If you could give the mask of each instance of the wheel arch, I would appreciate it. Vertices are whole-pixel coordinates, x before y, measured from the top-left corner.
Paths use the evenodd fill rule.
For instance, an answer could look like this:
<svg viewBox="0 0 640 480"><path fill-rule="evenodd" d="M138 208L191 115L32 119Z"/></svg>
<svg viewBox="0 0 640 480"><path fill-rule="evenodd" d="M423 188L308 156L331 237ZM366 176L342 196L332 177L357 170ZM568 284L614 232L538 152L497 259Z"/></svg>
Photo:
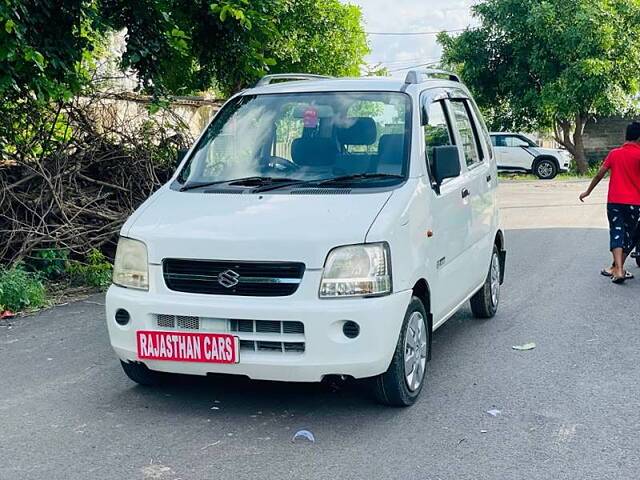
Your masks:
<svg viewBox="0 0 640 480"><path fill-rule="evenodd" d="M555 165L558 172L560 171L560 166L559 162L557 158L551 155L547 154L541 154L543 155L536 156L533 161L532 166L532 171L534 171L535 173L536 164L543 160L548 160L552 161Z"/></svg>
<svg viewBox="0 0 640 480"><path fill-rule="evenodd" d="M429 347L427 360L431 360L431 347L433 328L433 316L431 306L431 296L429 284L424 278L420 278L415 284L413 288L413 295L421 300L427 314L427 319L429 335Z"/></svg>

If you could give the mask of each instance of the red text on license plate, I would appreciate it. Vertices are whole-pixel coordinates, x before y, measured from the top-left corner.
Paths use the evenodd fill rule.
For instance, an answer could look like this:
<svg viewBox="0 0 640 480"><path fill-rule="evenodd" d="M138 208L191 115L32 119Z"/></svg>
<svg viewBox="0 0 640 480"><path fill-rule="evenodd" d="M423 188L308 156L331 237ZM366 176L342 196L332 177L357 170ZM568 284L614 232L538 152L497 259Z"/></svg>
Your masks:
<svg viewBox="0 0 640 480"><path fill-rule="evenodd" d="M230 364L239 362L239 338L226 334L183 333L156 331L137 331L137 351L139 359L221 363Z"/></svg>

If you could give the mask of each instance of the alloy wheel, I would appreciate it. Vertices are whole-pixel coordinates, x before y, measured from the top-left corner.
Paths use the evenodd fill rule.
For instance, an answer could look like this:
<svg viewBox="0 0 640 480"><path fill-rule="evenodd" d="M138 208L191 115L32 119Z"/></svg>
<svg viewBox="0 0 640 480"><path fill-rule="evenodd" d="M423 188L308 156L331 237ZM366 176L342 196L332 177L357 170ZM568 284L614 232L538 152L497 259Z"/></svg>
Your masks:
<svg viewBox="0 0 640 480"><path fill-rule="evenodd" d="M405 334L404 345L404 367L406 384L410 391L414 392L419 389L425 376L427 351L427 337L425 323L423 315L419 312L413 312L409 319Z"/></svg>

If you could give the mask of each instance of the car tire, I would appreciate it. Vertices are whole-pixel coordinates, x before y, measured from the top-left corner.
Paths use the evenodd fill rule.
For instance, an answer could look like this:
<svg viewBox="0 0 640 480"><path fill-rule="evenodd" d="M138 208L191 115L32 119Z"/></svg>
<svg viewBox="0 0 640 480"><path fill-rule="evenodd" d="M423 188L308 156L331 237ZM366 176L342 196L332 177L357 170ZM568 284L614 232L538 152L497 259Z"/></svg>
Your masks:
<svg viewBox="0 0 640 480"><path fill-rule="evenodd" d="M144 386L155 386L161 383L163 376L161 372L150 370L145 364L134 362L128 362L121 361L121 366L128 378L137 383Z"/></svg>
<svg viewBox="0 0 640 480"><path fill-rule="evenodd" d="M556 177L558 173L558 167L555 161L551 159L546 158L534 161L533 172L539 179L550 180Z"/></svg>
<svg viewBox="0 0 640 480"><path fill-rule="evenodd" d="M473 315L477 318L487 319L495 316L499 305L500 297L501 270L500 257L497 247L494 245L488 273L483 286L473 296L470 300L470 304Z"/></svg>
<svg viewBox="0 0 640 480"><path fill-rule="evenodd" d="M426 372L427 363L429 358L430 340L431 333L429 329L425 307L419 298L413 297L407 309L391 363L386 372L373 378L373 392L377 402L391 406L405 407L413 405L421 392L427 377ZM406 373L406 366L410 366L411 370Z"/></svg>

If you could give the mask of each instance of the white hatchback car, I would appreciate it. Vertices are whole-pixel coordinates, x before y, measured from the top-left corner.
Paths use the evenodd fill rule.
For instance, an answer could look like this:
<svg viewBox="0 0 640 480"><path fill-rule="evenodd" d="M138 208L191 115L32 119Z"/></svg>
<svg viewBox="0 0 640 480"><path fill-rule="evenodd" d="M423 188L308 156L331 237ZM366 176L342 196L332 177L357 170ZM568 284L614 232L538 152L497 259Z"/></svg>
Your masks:
<svg viewBox="0 0 640 480"><path fill-rule="evenodd" d="M520 171L534 174L541 179L554 179L559 172L569 172L571 157L568 151L561 149L555 149L539 147L533 140L524 135L515 133L490 133L497 160L498 169L502 171Z"/></svg>
<svg viewBox="0 0 640 480"><path fill-rule="evenodd" d="M107 293L106 316L111 343L128 377L141 384L152 384L172 373L201 375L221 373L275 381L316 382L333 375L370 379L379 400L390 405L411 405L424 385L433 332L470 300L473 313L480 318L493 317L498 307L505 263L505 241L500 228L496 198L497 170L489 135L470 93L452 73L429 71L411 71L405 80L382 78L334 79L299 74L270 76L228 100L184 158L172 179L155 193L124 224L117 250L112 285Z"/></svg>

